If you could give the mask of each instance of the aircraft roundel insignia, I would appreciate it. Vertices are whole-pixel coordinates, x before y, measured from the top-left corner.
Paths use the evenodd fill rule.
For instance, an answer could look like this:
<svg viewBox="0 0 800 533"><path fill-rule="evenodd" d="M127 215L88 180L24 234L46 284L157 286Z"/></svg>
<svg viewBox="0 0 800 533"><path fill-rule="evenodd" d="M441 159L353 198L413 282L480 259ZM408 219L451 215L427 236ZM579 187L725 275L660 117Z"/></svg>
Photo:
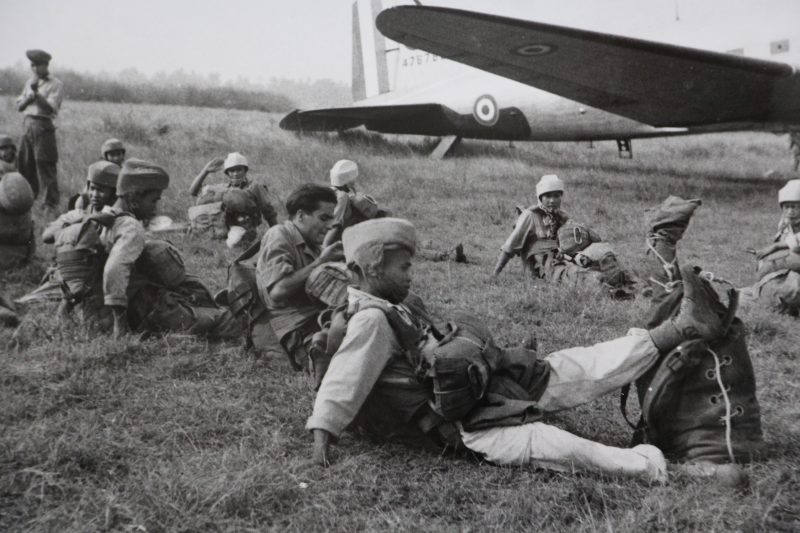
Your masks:
<svg viewBox="0 0 800 533"><path fill-rule="evenodd" d="M480 124L487 126L492 126L497 123L499 116L498 106L495 100L491 95L485 94L476 99L473 109L473 115Z"/></svg>
<svg viewBox="0 0 800 533"><path fill-rule="evenodd" d="M514 49L511 51L517 55L527 57L533 57L546 55L554 51L556 47L545 44L539 43L537 44L527 44Z"/></svg>

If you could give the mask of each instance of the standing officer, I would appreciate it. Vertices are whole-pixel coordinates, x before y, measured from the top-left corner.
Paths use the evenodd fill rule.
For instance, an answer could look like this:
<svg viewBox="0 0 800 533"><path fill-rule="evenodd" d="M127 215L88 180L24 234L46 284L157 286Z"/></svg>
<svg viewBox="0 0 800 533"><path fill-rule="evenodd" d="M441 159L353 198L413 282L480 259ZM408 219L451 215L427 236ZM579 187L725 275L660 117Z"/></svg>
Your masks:
<svg viewBox="0 0 800 533"><path fill-rule="evenodd" d="M19 170L29 182L36 196L41 188L45 188L45 206L56 209L60 201L56 165L58 158L54 121L60 108L63 97L63 82L49 75L49 63L52 56L43 50L27 50L26 55L30 61L33 77L27 81L20 96L16 100L17 110L25 115L24 123L25 131L20 143L19 152Z"/></svg>

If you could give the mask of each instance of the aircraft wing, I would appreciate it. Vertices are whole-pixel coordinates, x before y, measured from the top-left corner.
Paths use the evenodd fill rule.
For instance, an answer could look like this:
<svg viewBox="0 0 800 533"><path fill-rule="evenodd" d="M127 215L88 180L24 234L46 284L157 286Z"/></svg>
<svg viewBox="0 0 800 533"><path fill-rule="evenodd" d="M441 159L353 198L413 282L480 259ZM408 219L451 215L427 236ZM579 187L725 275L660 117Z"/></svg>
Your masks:
<svg viewBox="0 0 800 533"><path fill-rule="evenodd" d="M419 131L424 135L448 135L458 120L459 115L442 104L423 104L372 106L360 106L311 110L307 111L296 110L285 116L279 124L282 129L297 131L339 131L362 126L372 130L390 133L413 133Z"/></svg>
<svg viewBox="0 0 800 533"><path fill-rule="evenodd" d="M389 39L589 105L657 127L691 126L718 123L777 119L774 108L787 101L787 86L798 86L793 67L786 64L534 22L446 8L402 6L385 10L376 18L377 27Z"/></svg>
<svg viewBox="0 0 800 533"><path fill-rule="evenodd" d="M413 104L369 106L356 106L340 108L317 109L305 111L295 110L284 117L279 124L282 129L293 131L340 131L361 126L371 130L385 133L439 136L454 135L470 138L497 139L527 139L530 135L530 128L521 111L515 107L499 108L497 120L491 129L478 124L472 114L461 114L442 104L431 103Z"/></svg>

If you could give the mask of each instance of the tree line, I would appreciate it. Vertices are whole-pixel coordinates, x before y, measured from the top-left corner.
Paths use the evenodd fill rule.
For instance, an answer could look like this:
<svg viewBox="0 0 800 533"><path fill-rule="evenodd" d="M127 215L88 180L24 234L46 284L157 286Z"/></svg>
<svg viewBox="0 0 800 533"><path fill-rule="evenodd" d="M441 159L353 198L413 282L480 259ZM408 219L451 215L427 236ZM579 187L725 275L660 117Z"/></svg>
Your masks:
<svg viewBox="0 0 800 533"><path fill-rule="evenodd" d="M57 69L52 73L64 82L66 98L74 100L125 103L161 104L263 111L268 112L286 112L296 107L295 103L285 95L248 85L241 87L229 85L215 85L211 83L196 83L203 81L201 77L192 74L174 73L165 77L165 81L159 82L158 77L148 78L135 72L131 77L130 72L118 76L81 73L67 69ZM14 96L20 93L30 74L25 68L0 68L0 94Z"/></svg>

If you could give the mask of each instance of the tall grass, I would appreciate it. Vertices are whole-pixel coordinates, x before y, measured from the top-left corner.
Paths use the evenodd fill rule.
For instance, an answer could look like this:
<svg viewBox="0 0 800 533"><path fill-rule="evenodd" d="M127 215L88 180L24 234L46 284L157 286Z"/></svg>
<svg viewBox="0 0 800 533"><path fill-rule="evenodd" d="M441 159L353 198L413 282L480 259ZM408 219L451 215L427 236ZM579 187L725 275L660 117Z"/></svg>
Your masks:
<svg viewBox="0 0 800 533"><path fill-rule="evenodd" d="M133 336L119 342L58 328L52 305L27 309L20 329L0 331L0 531L55 531L460 530L469 531L796 531L800 526L800 380L796 371L800 333L797 321L752 307L741 310L758 379L767 448L765 460L748 467L751 487L738 492L673 473L668 486L652 487L632 480L544 472L529 468L500 468L426 450L372 443L347 434L336 449L333 467L323 470L310 463L311 441L303 427L314 398L307 379L280 360L256 360L236 344L213 344L180 335L143 339ZM648 301L614 302L590 288L554 287L530 282L514 261L495 282L489 276L499 247L514 223L513 205L533 203L535 183L541 174L557 172L568 184L563 207L575 218L591 224L612 242L624 264L634 271L644 271L644 212L670 194L704 199L679 249L682 262L700 264L741 286L754 281L754 265L744 249L765 244L776 229L779 178L763 179L765 171L789 169L785 140L771 135L737 134L634 142L635 160L619 160L611 142L590 149L581 144L465 143L458 158L434 162L423 154L431 139L395 139L356 134L343 141L327 136L300 138L277 128L278 115L257 112L68 102L59 118L60 175L65 193L79 190L104 138L117 135L130 145L129 155L157 161L171 172L171 186L161 208L173 218L183 218L191 201L185 190L207 159L238 149L249 157L252 175L266 182L279 200L301 182L325 182L328 168L339 158L354 158L363 168L358 187L417 225L422 242L444 249L463 241L470 264L416 262L415 287L439 316L461 307L483 315L501 344L517 344L533 332L543 352L610 339L642 323ZM554 424L612 445L626 446L631 436L612 395L550 420ZM188 265L215 289L223 285L227 255L222 243L177 236ZM51 251L40 245L38 264L0 275L2 291L16 297L35 287ZM8 101L0 104L0 121L16 135L22 133L19 119Z"/></svg>

